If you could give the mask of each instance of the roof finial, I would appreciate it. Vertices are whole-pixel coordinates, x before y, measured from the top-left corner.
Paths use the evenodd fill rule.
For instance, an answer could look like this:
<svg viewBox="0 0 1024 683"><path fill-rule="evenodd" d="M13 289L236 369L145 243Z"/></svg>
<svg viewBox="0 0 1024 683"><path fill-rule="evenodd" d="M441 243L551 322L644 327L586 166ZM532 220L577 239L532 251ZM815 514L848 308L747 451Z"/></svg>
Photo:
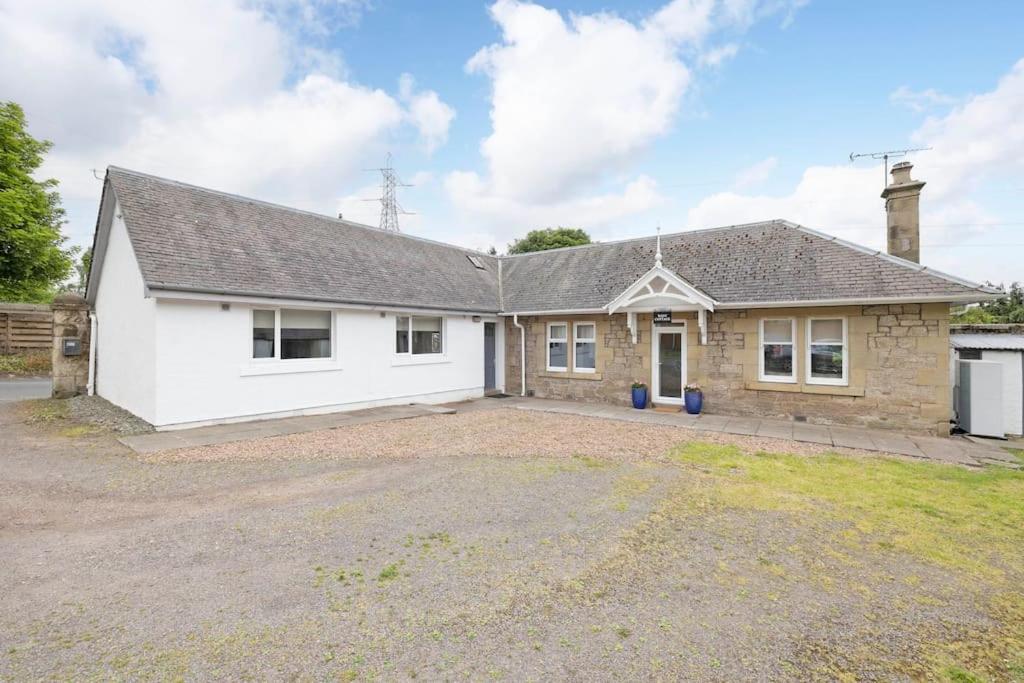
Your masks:
<svg viewBox="0 0 1024 683"><path fill-rule="evenodd" d="M656 228L657 234L657 245L655 257L655 267L662 267L662 257L660 237L660 229L661 231L660 225Z"/></svg>

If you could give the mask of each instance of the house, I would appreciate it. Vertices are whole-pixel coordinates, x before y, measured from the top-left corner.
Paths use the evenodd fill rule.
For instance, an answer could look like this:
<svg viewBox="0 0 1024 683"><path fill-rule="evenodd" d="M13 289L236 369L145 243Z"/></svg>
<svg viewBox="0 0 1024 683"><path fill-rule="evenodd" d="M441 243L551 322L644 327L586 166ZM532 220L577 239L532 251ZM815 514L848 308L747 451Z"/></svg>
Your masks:
<svg viewBox="0 0 1024 683"><path fill-rule="evenodd" d="M1001 366L1003 421L1003 433L1018 436L1024 434L1024 325L999 324L952 325L951 332L951 343L954 363L961 360L978 360L998 362ZM953 381L957 380L954 372Z"/></svg>
<svg viewBox="0 0 1024 683"><path fill-rule="evenodd" d="M94 310L95 365L91 384L97 393L162 429L401 403L459 401L494 391L627 404L633 380L647 382L655 405L680 404L685 383L701 384L709 412L787 417L809 422L880 426L947 434L950 412L949 305L988 299L993 290L781 220L500 257L112 167L105 177L86 299ZM897 164L887 190L890 252L917 258L917 200L923 183L910 180L910 166Z"/></svg>

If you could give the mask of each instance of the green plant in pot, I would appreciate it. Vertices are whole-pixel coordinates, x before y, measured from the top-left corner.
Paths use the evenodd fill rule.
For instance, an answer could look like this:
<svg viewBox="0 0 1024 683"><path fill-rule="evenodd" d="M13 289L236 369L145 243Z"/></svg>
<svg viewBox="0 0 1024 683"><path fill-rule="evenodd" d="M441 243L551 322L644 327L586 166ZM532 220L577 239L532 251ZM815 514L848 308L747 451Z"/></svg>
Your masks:
<svg viewBox="0 0 1024 683"><path fill-rule="evenodd" d="M646 384L636 379L631 385L632 399L632 404L635 409L645 409L648 401L648 389Z"/></svg>

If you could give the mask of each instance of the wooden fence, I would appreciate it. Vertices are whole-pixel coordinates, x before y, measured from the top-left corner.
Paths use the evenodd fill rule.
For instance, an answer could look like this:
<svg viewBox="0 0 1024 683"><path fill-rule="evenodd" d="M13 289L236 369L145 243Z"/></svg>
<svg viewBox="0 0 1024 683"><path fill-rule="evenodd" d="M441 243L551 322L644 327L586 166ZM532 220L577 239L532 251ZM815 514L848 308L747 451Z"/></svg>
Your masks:
<svg viewBox="0 0 1024 683"><path fill-rule="evenodd" d="M53 315L49 305L0 303L0 353L7 354L28 351L48 351L53 345Z"/></svg>

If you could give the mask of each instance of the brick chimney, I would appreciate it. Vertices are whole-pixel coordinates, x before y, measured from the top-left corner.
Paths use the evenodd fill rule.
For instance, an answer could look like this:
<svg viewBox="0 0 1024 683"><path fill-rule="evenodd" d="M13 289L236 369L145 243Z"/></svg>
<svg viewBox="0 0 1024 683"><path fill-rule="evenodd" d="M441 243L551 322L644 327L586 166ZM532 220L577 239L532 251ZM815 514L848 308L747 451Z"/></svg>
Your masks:
<svg viewBox="0 0 1024 683"><path fill-rule="evenodd" d="M926 182L912 180L910 174L913 165L909 162L898 162L891 168L892 183L883 190L881 197L886 200L887 226L887 246L889 254L917 263L920 259L919 201L921 190Z"/></svg>

